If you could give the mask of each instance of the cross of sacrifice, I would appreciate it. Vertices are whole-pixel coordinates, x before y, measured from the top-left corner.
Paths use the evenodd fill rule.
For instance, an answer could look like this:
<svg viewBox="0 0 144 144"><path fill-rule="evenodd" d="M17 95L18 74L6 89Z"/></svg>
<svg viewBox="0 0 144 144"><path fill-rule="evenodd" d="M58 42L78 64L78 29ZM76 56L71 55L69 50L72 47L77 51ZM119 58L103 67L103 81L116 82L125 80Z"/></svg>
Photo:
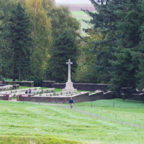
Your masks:
<svg viewBox="0 0 144 144"><path fill-rule="evenodd" d="M70 58L66 64L68 64L68 82L71 82L71 64L73 64L70 60Z"/></svg>

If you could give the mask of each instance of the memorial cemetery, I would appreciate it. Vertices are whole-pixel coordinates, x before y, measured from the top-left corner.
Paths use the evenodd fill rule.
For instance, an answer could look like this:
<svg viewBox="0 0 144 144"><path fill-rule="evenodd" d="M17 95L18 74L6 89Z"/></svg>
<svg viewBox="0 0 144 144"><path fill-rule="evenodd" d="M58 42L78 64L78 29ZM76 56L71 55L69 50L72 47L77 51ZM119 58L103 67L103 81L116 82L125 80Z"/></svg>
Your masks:
<svg viewBox="0 0 144 144"><path fill-rule="evenodd" d="M71 1L65 0L0 0L0 144L144 144L144 49L144 2L141 0L137 1L129 0L75 0Z"/></svg>
<svg viewBox="0 0 144 144"><path fill-rule="evenodd" d="M68 80L67 80L65 88L60 92L55 92L55 88L51 88L41 89L41 87L37 87L26 89L14 89L13 85L11 85L1 86L0 99L5 100L12 100L13 98L17 98L17 101L26 101L43 102L62 103L68 103L69 99L72 97L76 103L88 101L94 101L100 99L104 99L102 98L108 99L112 98L112 96L111 92L104 93L103 91L97 90L91 94L89 93L91 92L79 92L73 87L73 83L71 80L71 64L73 64L69 59L67 63L66 63L68 66Z"/></svg>

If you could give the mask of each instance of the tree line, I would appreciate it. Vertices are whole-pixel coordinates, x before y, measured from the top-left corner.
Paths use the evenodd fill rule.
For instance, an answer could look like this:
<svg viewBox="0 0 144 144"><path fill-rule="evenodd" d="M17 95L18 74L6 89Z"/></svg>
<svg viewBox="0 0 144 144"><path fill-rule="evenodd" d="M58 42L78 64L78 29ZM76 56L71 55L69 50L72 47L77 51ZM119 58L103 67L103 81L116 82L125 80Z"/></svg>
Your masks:
<svg viewBox="0 0 144 144"><path fill-rule="evenodd" d="M10 0L6 1L4 0L0 0L1 13L0 14L0 23L1 27L0 32L0 57L1 61L0 65L1 78L11 78L15 81L16 79L23 80L33 80L38 83L44 79L53 79L57 81L66 81L66 75L60 78L54 77L54 71L56 71L60 77L61 73L66 71L66 66L64 66L64 71L62 68L66 61L70 58L75 62L73 71L75 72L76 66L77 44L78 42L77 37L79 34L80 23L74 18L72 16L68 8L63 6L57 7L54 0ZM57 65L61 70L63 71L58 70ZM52 60L54 62L52 65ZM58 47L61 45L61 48ZM57 53L57 55L53 54ZM59 55L58 53L59 49ZM56 61L53 60L56 59Z"/></svg>
<svg viewBox="0 0 144 144"><path fill-rule="evenodd" d="M80 23L74 18L72 16L68 8L62 6L57 8L53 0L8 0L5 2L4 0L0 0L0 5L1 9L0 14L0 67L1 77L17 79L24 80L32 80L39 81L45 79L50 80L54 80L57 82L65 82L67 79L67 67L66 62L69 58L74 63L73 68L73 73L72 78L74 82L105 83L111 84L111 90L118 94L120 94L122 87L129 87L133 93L137 89L142 90L144 85L143 79L144 79L143 41L144 35L144 18L143 13L144 4L142 0L90 0L97 11L93 12L82 10L91 17L91 21L84 21L91 25L91 29L87 30L87 36L81 36L80 31Z"/></svg>
<svg viewBox="0 0 144 144"><path fill-rule="evenodd" d="M112 84L111 90L117 94L120 94L123 87L128 88L127 94L134 92L138 90L142 90L144 87L144 71L143 73L144 67L144 50L143 46L144 40L144 14L143 16L144 8L144 4L143 0L90 0L93 5L97 11L97 13L84 10L86 13L92 17L89 23L93 24L93 28L90 32L90 37L86 41L88 45L89 42L93 44L89 49L95 54L95 62L93 62L93 66L95 70L97 81L101 82L106 83ZM99 39L94 37L99 35Z"/></svg>

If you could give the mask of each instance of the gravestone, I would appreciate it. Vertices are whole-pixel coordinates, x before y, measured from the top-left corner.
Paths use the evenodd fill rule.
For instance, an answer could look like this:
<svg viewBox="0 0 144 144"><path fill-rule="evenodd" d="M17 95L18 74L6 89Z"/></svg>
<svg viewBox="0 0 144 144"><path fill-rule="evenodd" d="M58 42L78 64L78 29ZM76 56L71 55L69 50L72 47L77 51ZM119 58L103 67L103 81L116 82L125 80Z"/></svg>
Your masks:
<svg viewBox="0 0 144 144"><path fill-rule="evenodd" d="M16 84L14 85L13 86L14 89L19 89L19 84Z"/></svg>

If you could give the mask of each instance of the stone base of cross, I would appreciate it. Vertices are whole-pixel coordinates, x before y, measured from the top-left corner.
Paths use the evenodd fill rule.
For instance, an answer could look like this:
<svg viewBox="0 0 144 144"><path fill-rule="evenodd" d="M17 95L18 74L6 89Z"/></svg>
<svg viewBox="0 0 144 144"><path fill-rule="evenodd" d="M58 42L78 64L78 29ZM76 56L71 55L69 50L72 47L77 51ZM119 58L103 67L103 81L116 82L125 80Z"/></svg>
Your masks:
<svg viewBox="0 0 144 144"><path fill-rule="evenodd" d="M66 64L68 64L68 81L66 83L66 87L62 90L65 91L72 91L77 89L74 89L73 84L71 81L71 64L73 64L70 60L70 58Z"/></svg>
<svg viewBox="0 0 144 144"><path fill-rule="evenodd" d="M66 82L66 87L62 90L65 91L72 91L77 89L74 89L73 84L72 82Z"/></svg>

